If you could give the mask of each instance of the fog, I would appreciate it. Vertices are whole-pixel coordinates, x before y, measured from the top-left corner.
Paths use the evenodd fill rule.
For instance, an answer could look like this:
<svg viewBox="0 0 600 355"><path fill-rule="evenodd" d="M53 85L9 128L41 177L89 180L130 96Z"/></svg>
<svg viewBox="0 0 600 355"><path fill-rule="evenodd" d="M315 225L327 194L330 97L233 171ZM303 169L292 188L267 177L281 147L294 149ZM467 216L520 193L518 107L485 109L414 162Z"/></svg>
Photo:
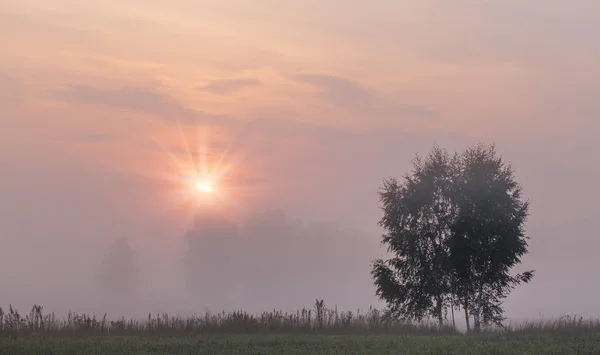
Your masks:
<svg viewBox="0 0 600 355"><path fill-rule="evenodd" d="M597 317L600 288L595 280L599 242L600 120L600 48L594 38L600 23L598 1L542 2L495 1L381 0L362 4L337 1L203 1L107 1L87 7L65 0L51 2L32 0L0 4L0 39L7 51L0 59L0 306L28 310L34 303L61 314L71 311L126 316L147 316L148 312L193 313L237 309L251 311L311 307L316 298L346 311L380 306L370 274L370 261L382 255L378 191L384 178L407 174L415 154L426 154L435 144L456 152L476 142L495 143L497 150L513 167L531 207L526 229L531 238L529 251L518 270L536 269L532 283L518 287L507 299L506 314L510 320L569 314ZM212 170L222 158L220 186L231 187L222 205L200 204L198 195L174 180L183 169L205 160Z"/></svg>
<svg viewBox="0 0 600 355"><path fill-rule="evenodd" d="M382 306L374 295L374 287L370 278L370 262L385 251L379 245L381 230L376 226L380 216L377 191L384 176L402 176L410 167L410 161L415 153L425 154L438 139L404 140L396 143L396 138L379 134L370 141L368 136L330 147L329 156L304 160L303 168L323 172L321 181L310 180L297 186L303 193L284 194L288 181L272 178L250 190L237 213L229 213L209 206L197 207L191 220L182 219L180 210L148 208L154 204L168 201L168 194L155 194L158 185L122 172L100 173L90 166L93 162L64 159L63 164L32 159L27 165L3 156L4 175L2 213L1 299L24 310L37 303L59 313L74 311L143 317L149 312L167 312L185 314L237 309L255 312L276 309L292 311L304 307L311 307L315 299L325 299L328 305L351 310ZM576 313L591 316L596 314L595 297L600 291L592 281L598 262L595 253L597 220L595 180L599 177L597 168L571 158L580 145L565 145L550 157L526 150L519 146L498 143L498 150L511 162L532 206L527 228L530 238L530 254L524 258L523 268L537 269L533 283L518 288L507 300L507 315L515 319ZM272 156L273 171L301 172L296 162ZM459 150L471 142L447 139L445 146ZM272 199L251 199L267 193ZM373 155L382 156L379 162L368 158Z"/></svg>

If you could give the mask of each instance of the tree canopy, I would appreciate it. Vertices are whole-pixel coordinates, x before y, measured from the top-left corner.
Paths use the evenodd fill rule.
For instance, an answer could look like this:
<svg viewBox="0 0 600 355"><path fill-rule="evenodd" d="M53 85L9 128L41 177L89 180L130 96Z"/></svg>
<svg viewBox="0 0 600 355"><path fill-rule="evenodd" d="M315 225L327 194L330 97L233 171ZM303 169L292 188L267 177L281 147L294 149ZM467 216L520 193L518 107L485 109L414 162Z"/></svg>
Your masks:
<svg viewBox="0 0 600 355"><path fill-rule="evenodd" d="M464 309L468 328L470 315L473 316L475 329L479 330L482 324L501 324L503 317L503 301L517 284L530 281L534 271L513 275L509 271L521 261L521 257L527 253L527 237L523 229L528 213L529 203L522 199L522 187L515 181L513 169L497 156L494 146L479 144L468 148L460 154L450 154L444 149L435 146L426 158L415 157L412 171L400 181L394 178L385 180L380 195L384 215L379 223L385 230L382 241L391 257L387 260L379 259L374 261L372 271L377 295L387 303L390 312L396 316L416 320L432 316L442 325L449 309L453 312L456 305Z"/></svg>

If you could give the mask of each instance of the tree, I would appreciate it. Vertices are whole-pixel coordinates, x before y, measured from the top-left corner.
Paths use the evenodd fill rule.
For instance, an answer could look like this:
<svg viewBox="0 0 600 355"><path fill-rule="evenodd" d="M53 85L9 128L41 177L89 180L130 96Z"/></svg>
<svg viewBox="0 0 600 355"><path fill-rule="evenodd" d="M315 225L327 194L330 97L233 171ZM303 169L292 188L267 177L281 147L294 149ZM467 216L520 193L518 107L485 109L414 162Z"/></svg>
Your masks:
<svg viewBox="0 0 600 355"><path fill-rule="evenodd" d="M510 270L521 262L521 257L527 253L527 239L523 227L527 217L529 203L522 200L522 188L515 182L513 169L496 156L495 147L481 144L467 148L462 154L451 156L445 151L435 146L426 159L415 158L412 172L400 183L394 179L386 180L380 195L384 215L379 224L385 229L382 241L392 255L391 259L374 261L372 271L377 295L386 302L393 315L418 321L429 315L437 318L441 327L448 309L452 311L457 304L464 309L468 329L470 315L473 315L475 330L480 330L482 324L501 324L503 317L503 301L517 285L529 282L533 276L533 270L511 276Z"/></svg>
<svg viewBox="0 0 600 355"><path fill-rule="evenodd" d="M457 278L457 289L468 320L468 311L473 315L475 331L479 331L482 323L501 325L503 318L502 303L512 289L521 283L528 283L533 276L533 270L512 276L509 270L521 262L521 257L527 253L527 238L524 232L524 224L528 216L529 203L522 199L522 187L515 181L513 169L496 155L495 147L479 144L469 148L461 155L455 186L454 202L459 212L456 220L453 225L450 246L452 268Z"/></svg>
<svg viewBox="0 0 600 355"><path fill-rule="evenodd" d="M387 179L380 194L384 215L379 224L385 231L382 242L394 256L387 260L378 259L373 263L372 274L377 289L376 294L387 303L391 312L395 315L404 318L420 320L427 316L432 316L438 319L441 328L448 308L453 309L452 274L449 270L450 266L450 253L448 242L456 214L456 210L452 200L453 179L456 174L454 170L458 163L457 156L450 156L445 150L435 147L424 160L417 156L413 163L413 172L404 177L404 181L400 183L395 179Z"/></svg>
<svg viewBox="0 0 600 355"><path fill-rule="evenodd" d="M206 307L213 309L226 309L230 307L242 280L240 276L241 267L240 258L243 253L240 244L240 237L237 225L217 211L207 208L199 210L195 218L193 227L185 235L187 247L183 260L184 275L188 291Z"/></svg>
<svg viewBox="0 0 600 355"><path fill-rule="evenodd" d="M134 295L136 289L138 278L138 271L135 266L134 253L126 237L122 237L115 240L104 259L102 266L98 274L101 290L106 293L112 298L118 298L121 300L131 299Z"/></svg>

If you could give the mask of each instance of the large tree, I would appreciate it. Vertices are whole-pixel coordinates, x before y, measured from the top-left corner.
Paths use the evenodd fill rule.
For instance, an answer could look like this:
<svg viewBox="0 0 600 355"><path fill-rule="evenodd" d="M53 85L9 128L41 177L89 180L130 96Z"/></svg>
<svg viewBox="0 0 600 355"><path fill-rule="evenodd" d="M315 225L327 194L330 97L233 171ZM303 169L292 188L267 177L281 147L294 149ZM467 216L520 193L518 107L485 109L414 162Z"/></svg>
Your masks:
<svg viewBox="0 0 600 355"><path fill-rule="evenodd" d="M512 169L497 156L494 147L480 144L468 148L461 155L453 155L435 146L425 159L417 158L413 163L413 171L405 176L402 182L392 179L386 180L380 195L384 215L379 224L386 230L382 240L392 258L374 261L372 273L379 297L386 302L391 312L397 316L418 320L431 316L437 318L441 326L447 310L459 304L464 309L468 327L470 314L473 315L476 330L480 329L482 322L500 324L503 318L502 302L513 288L521 282L528 282L533 275L532 271L511 276L510 269L520 263L521 258L528 250L523 228L529 204L522 200L520 186L515 182Z"/></svg>
<svg viewBox="0 0 600 355"><path fill-rule="evenodd" d="M454 224L450 245L452 268L456 276L458 291L463 309L473 315L475 331L479 331L482 323L487 324L494 323L500 325L503 318L502 302L513 288L523 282L528 282L533 276L533 271L528 271L521 274L511 275L510 270L521 262L521 257L527 253L527 237L524 232L524 224L527 218L529 203L522 198L522 187L515 181L513 169L498 156L494 147L478 144L465 150L461 156L455 180L454 202L459 212Z"/></svg>
<svg viewBox="0 0 600 355"><path fill-rule="evenodd" d="M435 147L424 160L418 156L413 162L413 172L404 176L402 183L394 179L387 179L380 194L384 215L379 224L386 230L382 242L393 256L386 260L379 259L374 262L372 272L377 289L377 295L387 303L391 312L397 316L419 320L429 316L437 318L441 327L445 318L445 314L452 301L452 273L448 271L450 266L450 254L448 241L456 214L456 209L451 199L457 159L441 148Z"/></svg>

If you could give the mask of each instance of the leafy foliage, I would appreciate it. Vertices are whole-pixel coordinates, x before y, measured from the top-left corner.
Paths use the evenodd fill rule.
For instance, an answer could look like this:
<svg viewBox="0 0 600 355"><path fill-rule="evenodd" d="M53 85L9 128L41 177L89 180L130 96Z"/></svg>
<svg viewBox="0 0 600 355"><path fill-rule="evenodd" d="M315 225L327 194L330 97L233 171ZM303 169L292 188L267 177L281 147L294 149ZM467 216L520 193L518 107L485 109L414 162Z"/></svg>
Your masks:
<svg viewBox="0 0 600 355"><path fill-rule="evenodd" d="M485 146L480 144L467 149L461 157L454 199L459 211L458 217L454 224L450 245L452 268L457 276L459 292L462 294L463 306L467 307L474 316L476 330L480 329L480 322L502 324L502 301L514 287L523 282L528 282L533 276L533 270L513 277L510 273L510 269L519 264L523 255L527 253L527 239L523 227L528 215L529 203L522 200L522 187L515 181L513 169L498 157L493 146Z"/></svg>
<svg viewBox="0 0 600 355"><path fill-rule="evenodd" d="M437 317L441 325L447 310L459 304L464 309L468 322L469 312L474 316L475 328L479 331L481 323L502 325L503 301L515 286L531 281L533 270L512 276L509 271L521 261L521 257L527 253L527 240L523 227L528 215L529 203L522 200L522 188L515 180L513 170L498 157L494 147L480 144L468 148L460 155L452 155L438 147L434 147L426 159L415 158L412 173L406 175L401 183L394 179L385 180L380 195L384 215L379 224L387 231L381 238L392 258L375 260L372 269L377 295L388 304L390 311L397 316L420 320L427 316Z"/></svg>
<svg viewBox="0 0 600 355"><path fill-rule="evenodd" d="M383 237L383 242L394 256L388 260L375 260L372 272L377 288L377 295L387 302L394 315L420 320L427 316L434 316L442 323L444 313L448 306L448 298L451 288L451 276L447 271L450 263L447 241L457 211L451 201L454 172L457 160L442 149L435 147L426 159L415 158L413 173L405 176L403 185L394 179L385 181L383 190L380 194L383 205L384 215L380 223L387 232Z"/></svg>

